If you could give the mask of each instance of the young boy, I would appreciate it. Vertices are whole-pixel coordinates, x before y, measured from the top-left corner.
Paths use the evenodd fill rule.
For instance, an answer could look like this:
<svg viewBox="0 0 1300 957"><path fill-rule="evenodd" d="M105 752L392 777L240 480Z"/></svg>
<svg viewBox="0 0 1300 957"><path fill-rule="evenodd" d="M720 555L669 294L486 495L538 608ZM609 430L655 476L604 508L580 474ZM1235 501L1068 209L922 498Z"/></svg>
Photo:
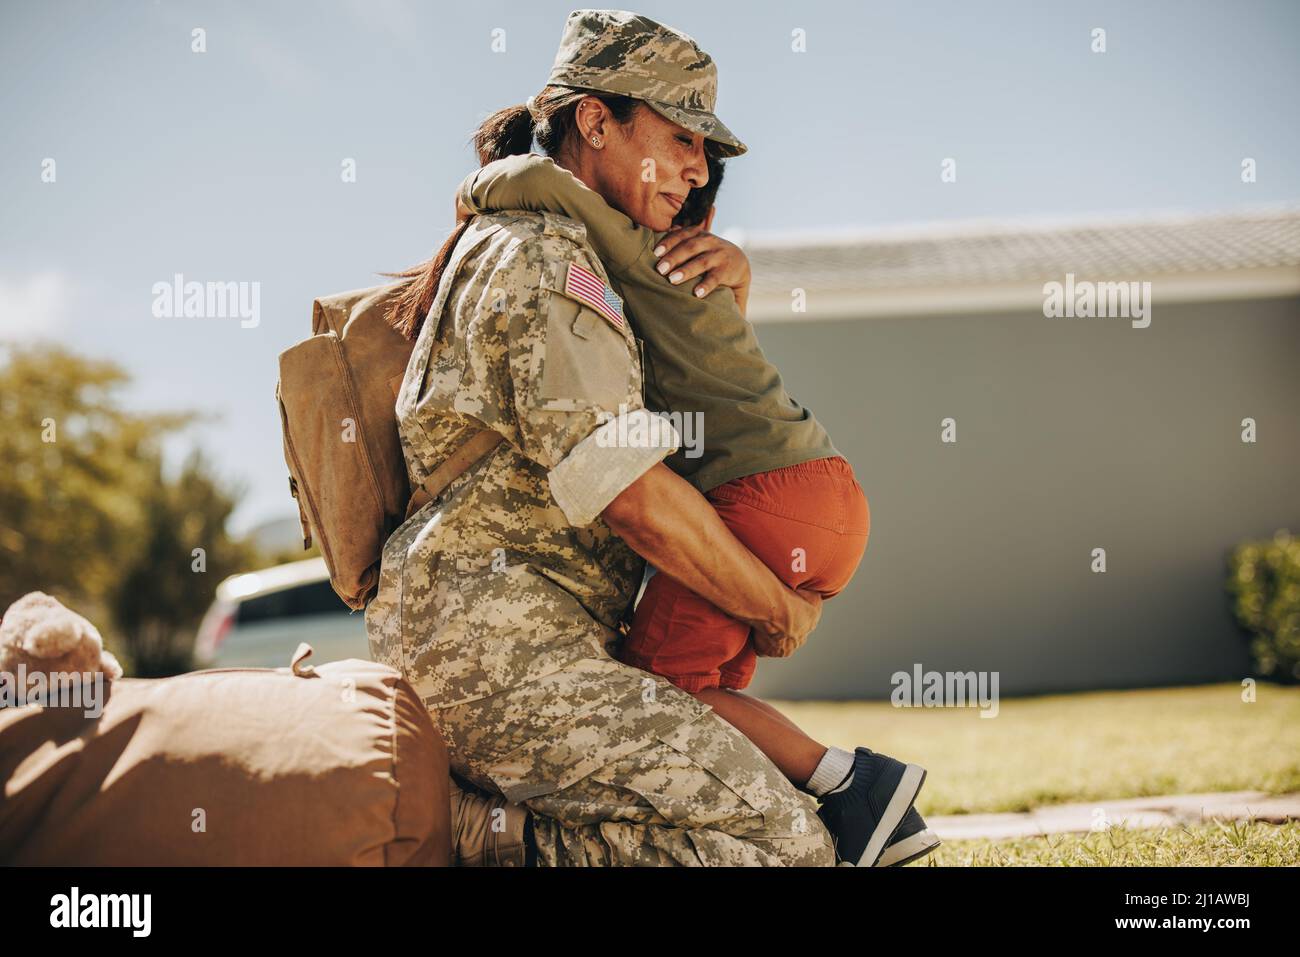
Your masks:
<svg viewBox="0 0 1300 957"><path fill-rule="evenodd" d="M508 209L557 212L585 223L589 242L600 258L642 343L646 406L705 427L703 447L685 441L665 463L707 496L731 531L785 583L831 597L846 587L862 557L869 533L869 506L852 470L811 413L787 394L776 369L767 361L729 286L700 298L690 282L673 283L657 269L662 236L635 223L549 157L525 153L491 163L466 178L457 191L457 216ZM858 746L853 753L817 744L770 705L738 692L749 684L756 666L755 638L748 628L664 574L651 575L617 656L626 663L660 675L705 702L753 741L794 784L816 795L842 862L865 866L900 865L932 851L939 843L912 805L925 777L925 769ZM709 154L709 183L692 191L673 225L709 227L713 199L722 175L722 161ZM787 656L794 649L761 647L765 654Z"/></svg>

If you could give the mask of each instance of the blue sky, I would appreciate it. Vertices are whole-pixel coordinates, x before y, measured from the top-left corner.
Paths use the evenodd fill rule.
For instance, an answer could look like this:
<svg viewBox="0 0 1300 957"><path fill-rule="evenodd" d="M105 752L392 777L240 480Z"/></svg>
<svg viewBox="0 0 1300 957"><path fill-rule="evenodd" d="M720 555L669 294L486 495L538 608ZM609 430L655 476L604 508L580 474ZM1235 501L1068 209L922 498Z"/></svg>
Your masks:
<svg viewBox="0 0 1300 957"><path fill-rule="evenodd" d="M137 407L201 409L216 417L173 443L175 458L197 442L248 489L233 526L291 515L274 394L277 353L309 333L312 297L381 281L375 274L425 259L451 228L451 190L476 164L468 136L489 112L521 101L544 84L571 2L400 3L393 0L251 3L57 2L0 5L0 100L5 132L0 154L0 338L52 338L86 354L118 360L137 378L129 400ZM1300 200L1300 4L1293 2L1162 2L640 3L631 8L692 35L719 65L719 114L751 149L729 165L714 228L761 231L845 228L978 217L1063 217L1144 210L1217 209ZM192 280L261 283L260 323L244 329L237 319L159 319L152 316L153 285L180 273ZM1257 160L1258 183L1240 182L1241 158ZM957 183L940 182L940 162L957 160ZM190 52L194 27L206 30L207 53ZM1105 29L1107 52L1091 52L1091 30ZM356 159L357 182L341 182L343 159ZM806 31L807 52L790 51L795 29ZM56 182L40 180L45 158L56 160ZM493 30L504 30L505 52L492 52Z"/></svg>

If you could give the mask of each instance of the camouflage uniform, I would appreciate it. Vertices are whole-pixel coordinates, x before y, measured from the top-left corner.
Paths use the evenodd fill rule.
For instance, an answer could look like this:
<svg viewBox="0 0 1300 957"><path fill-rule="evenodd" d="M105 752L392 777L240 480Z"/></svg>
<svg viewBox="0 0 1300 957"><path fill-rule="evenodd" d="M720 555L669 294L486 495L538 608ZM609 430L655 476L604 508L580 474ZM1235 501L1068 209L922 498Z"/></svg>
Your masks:
<svg viewBox="0 0 1300 957"><path fill-rule="evenodd" d="M552 213L507 213L475 217L458 243L411 359L397 403L400 435L413 486L481 428L496 430L505 440L400 526L385 545L378 593L365 612L373 658L401 670L415 687L446 739L453 769L470 782L530 807L541 865L832 865L834 853L813 797L794 788L754 745L706 705L657 676L622 664L610 656L619 623L638 586L644 562L598 517L610 500L673 450L671 444L608 444L606 429L645 415L637 343L626 323L616 325L564 289L570 262L609 282L580 222ZM440 313L443 347L432 351Z"/></svg>

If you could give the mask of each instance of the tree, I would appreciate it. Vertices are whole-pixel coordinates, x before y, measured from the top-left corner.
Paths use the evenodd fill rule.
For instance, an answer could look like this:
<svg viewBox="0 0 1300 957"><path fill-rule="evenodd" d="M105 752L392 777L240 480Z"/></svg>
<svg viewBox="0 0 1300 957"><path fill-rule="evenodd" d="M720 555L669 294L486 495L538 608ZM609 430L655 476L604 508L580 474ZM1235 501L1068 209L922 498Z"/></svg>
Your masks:
<svg viewBox="0 0 1300 957"><path fill-rule="evenodd" d="M131 673L156 673L175 668L188 634L210 601L219 577L255 561L248 547L225 536L224 524L240 492L221 489L199 454L192 455L176 482L165 481L162 468L161 439L199 418L194 412L143 414L123 409L118 395L130 378L117 364L80 357L57 346L9 346L0 375L0 519L0 610L32 589L46 591L94 621ZM191 572L192 548L205 548L206 573Z"/></svg>
<svg viewBox="0 0 1300 957"><path fill-rule="evenodd" d="M231 540L224 528L242 490L226 491L215 482L200 451L192 451L177 482L164 482L160 460L149 463L156 479L144 496L145 513L136 548L123 560L123 574L109 595L113 621L124 639L127 653L138 676L161 676L187 670L191 664L192 637L222 578L256 565L258 555L247 542Z"/></svg>

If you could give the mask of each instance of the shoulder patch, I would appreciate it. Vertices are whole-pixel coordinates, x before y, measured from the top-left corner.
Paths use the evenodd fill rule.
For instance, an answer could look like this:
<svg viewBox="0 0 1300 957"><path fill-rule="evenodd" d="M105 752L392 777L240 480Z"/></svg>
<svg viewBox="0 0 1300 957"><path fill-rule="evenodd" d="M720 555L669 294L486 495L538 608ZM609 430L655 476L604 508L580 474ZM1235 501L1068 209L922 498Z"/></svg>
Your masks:
<svg viewBox="0 0 1300 957"><path fill-rule="evenodd" d="M608 322L622 333L626 327L622 300L602 278L574 261L570 261L565 269L563 292L567 296L585 304L597 312Z"/></svg>

